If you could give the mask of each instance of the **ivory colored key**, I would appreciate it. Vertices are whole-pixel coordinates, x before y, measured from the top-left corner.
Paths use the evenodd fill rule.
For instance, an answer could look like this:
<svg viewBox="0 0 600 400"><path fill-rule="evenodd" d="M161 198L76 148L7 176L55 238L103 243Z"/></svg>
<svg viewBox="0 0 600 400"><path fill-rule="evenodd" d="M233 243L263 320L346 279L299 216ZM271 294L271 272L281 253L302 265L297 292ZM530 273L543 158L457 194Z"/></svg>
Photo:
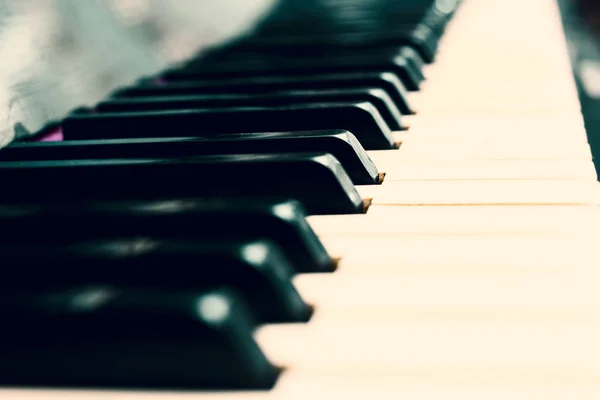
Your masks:
<svg viewBox="0 0 600 400"><path fill-rule="evenodd" d="M476 118L438 118L424 119L408 122L410 129L406 132L394 133L395 141L402 141L401 154L402 160L426 160L431 161L454 160L524 159L568 159L591 160L591 154L580 115L577 120L573 116L548 118L532 117L497 118L488 116L481 116ZM376 162L397 153L374 151L369 153ZM379 167L385 168L384 164Z"/></svg>
<svg viewBox="0 0 600 400"><path fill-rule="evenodd" d="M493 234L486 235L406 236L371 235L367 237L326 237L322 239L332 254L342 256L339 267L339 274L378 271L389 274L447 273L455 271L459 274L480 274L486 271L529 274L536 271L541 272L556 270L589 270L596 274L597 259L594 240L598 235L600 228L596 226L581 234L565 232L553 235L539 235L513 234L509 235Z"/></svg>
<svg viewBox="0 0 600 400"><path fill-rule="evenodd" d="M404 117L410 125L411 136L434 138L452 138L477 135L485 138L499 136L513 140L532 138L537 138L541 140L559 140L567 142L587 141L584 124L579 114L564 114L542 115L528 114L522 115L518 114L488 115L474 113L468 116L458 115L429 117L417 115Z"/></svg>
<svg viewBox="0 0 600 400"><path fill-rule="evenodd" d="M521 206L462 206L458 207L440 206L431 206L425 207L372 205L366 215L312 216L308 218L310 225L321 238L343 238L354 237L363 238L371 235L401 237L419 236L480 235L556 235L566 232L585 234L600 226L600 206L545 206L541 207ZM402 255L408 250L403 249Z"/></svg>
<svg viewBox="0 0 600 400"><path fill-rule="evenodd" d="M2 394L6 400L107 400L189 400L193 399L228 400L302 400L308 398L331 397L338 396L345 399L357 400L374 397L384 400L395 400L399 398L422 399L437 399L444 398L468 400L479 400L483 398L491 400L517 399L522 400L538 399L551 400L597 400L598 387L595 383L595 376L573 374L563 370L556 373L522 370L515 372L508 369L496 370L487 369L483 370L440 368L392 368L388 366L373 368L358 369L341 365L334 368L295 368L284 373L273 390L266 392L214 392L208 393L168 392L94 391L84 392L73 390L42 391L17 389L4 390Z"/></svg>
<svg viewBox="0 0 600 400"><path fill-rule="evenodd" d="M426 115L450 114L460 113L464 115L466 110L473 112L499 114L507 112L512 112L517 114L529 112L538 113L557 111L561 111L562 107L561 102L556 100L557 95L555 88L544 83L537 85L527 85L524 89L520 83L511 82L501 86L503 90L498 90L500 86L495 82L473 82L473 86L469 86L470 90L463 91L461 85L448 85L444 88L430 82L427 89L431 90L430 95L426 97L419 95L409 97L409 102L419 114ZM514 93L523 89L526 94L516 97ZM449 97L452 101L448 102Z"/></svg>
<svg viewBox="0 0 600 400"><path fill-rule="evenodd" d="M313 398L376 399L547 400L597 400L600 394L600 309L597 304L598 258L595 244L599 229L597 208L598 186L593 183L589 152L572 79L557 7L551 0L465 0L441 42L438 61L427 69L428 80L418 95L422 113L410 117L411 130L395 135L405 141L400 151L370 153L381 172L397 167L377 190L358 189L375 200L367 215L309 220L332 254L343 256L336 274L296 277L295 283L302 295L316 302L316 315L306 326L268 325L255 334L268 358L289 368L269 392L179 393L68 392L0 391L0 397L7 400L70 399L152 400L207 399L302 399ZM516 161L502 182L488 180L501 174L490 162L469 177L459 170L432 169L447 161L480 162L492 160L523 160L523 170L538 180L515 180ZM422 164L428 171L413 172L435 182L391 180L403 163ZM574 175L585 178L565 181L568 171L527 159L582 163ZM445 206L414 207L442 201ZM547 172L554 180L541 180ZM462 206L467 200L479 206ZM523 201L532 205L517 207Z"/></svg>
<svg viewBox="0 0 600 400"><path fill-rule="evenodd" d="M506 159L552 159L591 160L591 153L588 143L568 143L554 142L535 139L512 140L499 136L487 138L481 137L446 138L440 140L420 138L416 136L411 136L402 143L401 156L404 160L425 160L434 161L457 160L483 160Z"/></svg>
<svg viewBox="0 0 600 400"><path fill-rule="evenodd" d="M373 205L600 205L600 185L596 182L560 180L491 180L479 181L475 180L451 181L415 181L391 182L378 186L356 186L359 192L363 198L373 198Z"/></svg>
<svg viewBox="0 0 600 400"><path fill-rule="evenodd" d="M499 160L452 162L402 162L403 158L399 154L397 163L391 163L387 166L385 179L387 182L398 181L456 180L505 180L509 179L518 180L553 179L580 180L597 181L597 175L592 161L568 160L526 160L522 159L510 160Z"/></svg>
<svg viewBox="0 0 600 400"><path fill-rule="evenodd" d="M353 315L329 316L319 319L318 313L306 330L287 325L266 326L258 331L257 339L273 362L300 368L319 368L334 369L341 365L358 370L381 367L406 371L426 369L436 369L443 373L446 369L449 373L466 371L495 371L499 374L520 371L533 374L568 375L580 378L600 378L600 346L588 346L595 342L600 332L600 324L597 316L574 312L528 313L503 315L490 310L478 313L446 313L441 308L438 315L399 315L392 318L364 316L359 323ZM565 343L565 338L577 339Z"/></svg>
<svg viewBox="0 0 600 400"><path fill-rule="evenodd" d="M516 316L537 313L596 312L598 308L587 291L580 292L579 278L566 269L548 269L543 271L529 270L487 270L457 273L448 268L448 273L441 270L431 272L426 269L420 273L416 271L394 273L393 269L384 271L374 269L372 273L367 270L334 276L300 276L295 279L295 284L305 300L317 305L317 314L321 313L323 319L338 315L355 315L358 321L365 316L378 316L382 318L394 318L400 323L404 316L429 316L438 318L453 314L474 314L497 313L503 315L511 314ZM365 288L376 288L376 291L365 292ZM365 293L359 297L355 293ZM531 294L535 287L535 295Z"/></svg>
<svg viewBox="0 0 600 400"><path fill-rule="evenodd" d="M502 90L502 84L513 82L524 83L544 79L554 91L552 98L555 102L562 102L562 106L570 104L563 95L568 94L572 107L578 103L573 95L574 87L569 80L570 73L565 48L565 43L558 17L551 5L544 5L539 1L532 1L525 5L518 5L519 12L510 9L513 3L505 5L498 1L476 2L458 12L462 15L461 24L454 24L452 34L445 37L440 45L441 51L451 47L451 51L445 52L438 58L435 73L431 73L428 85L437 78L448 83L447 77L451 76L456 83L471 82L467 90L475 91L478 80L473 78L484 73L497 72L493 78L487 78L486 82L498 82L493 91ZM515 98L522 95L527 96L527 88L520 86L515 91ZM469 59L472 63L469 68L465 68L463 59ZM506 21L510 21L511 27L510 31L506 29ZM496 15L492 18L482 18L481 15ZM485 95L480 101L486 102ZM546 21L557 21L554 23L546 23ZM535 107L540 103L530 105ZM477 57L470 56L477 53Z"/></svg>
<svg viewBox="0 0 600 400"><path fill-rule="evenodd" d="M491 119L487 125L482 124L479 132L467 133L459 128L446 130L442 127L436 130L446 134L435 136L418 135L416 131L394 134L395 141L403 143L399 153L378 151L369 154L381 169L386 169L390 165L396 165L400 160L404 162L425 161L429 162L448 161L475 161L520 159L525 160L568 160L591 161L591 152L584 133L578 136L576 129L570 130L573 134L571 138L561 137L554 137L550 134L532 135L525 130L519 130L512 134L508 134L509 130L492 135L485 126L495 123Z"/></svg>
<svg viewBox="0 0 600 400"><path fill-rule="evenodd" d="M599 274L594 265L584 260L575 264L565 256L566 250L551 251L559 260L550 260L546 257L540 257L531 250L525 250L522 255L511 252L521 246L508 243L509 247L504 251L512 253L506 256L499 256L505 261L516 261L513 268L487 262L487 258L497 252L476 251L478 257L463 257L457 252L443 252L444 256L451 254L457 262L455 266L445 265L441 256L427 264L420 264L402 256L403 264L378 267L379 256L375 255L371 262L372 268L347 265L342 261L339 275L299 275L293 281L304 300L316 305L317 314L322 313L324 320L330 315L355 315L358 321L366 316L394 317L402 321L402 315L443 317L444 313L466 313L470 314L492 312L520 315L532 312L598 312L598 305L593 300L596 291L593 287ZM563 245L568 242L549 239L545 243ZM586 276L593 280L586 285L579 281ZM517 261L519 257L529 260L531 264ZM582 254L591 255L593 250L584 250ZM396 241L399 248L403 248L401 239ZM460 259L464 259L465 266L459 264ZM499 244L506 243L499 237ZM582 248L574 245L572 249ZM479 261L480 267L473 261Z"/></svg>
<svg viewBox="0 0 600 400"><path fill-rule="evenodd" d="M457 58L451 56L451 63L441 59L437 68L444 73L431 74L427 82L423 87L423 92L410 94L409 100L420 113L429 115L446 114L458 114L467 115L474 111L496 114L511 113L520 114L527 113L577 111L576 107L564 102L560 95L571 95L568 86L547 84L556 77L555 70L546 64L552 61L542 58L532 62L510 63L510 56L515 60L525 58L519 51L499 56L480 54L476 57L471 57L465 54L463 59L469 59L474 65L475 69L469 69L456 62ZM507 77L502 74L492 75L488 74L494 63L507 71ZM473 54L480 49L467 49ZM443 100L452 99L451 103Z"/></svg>

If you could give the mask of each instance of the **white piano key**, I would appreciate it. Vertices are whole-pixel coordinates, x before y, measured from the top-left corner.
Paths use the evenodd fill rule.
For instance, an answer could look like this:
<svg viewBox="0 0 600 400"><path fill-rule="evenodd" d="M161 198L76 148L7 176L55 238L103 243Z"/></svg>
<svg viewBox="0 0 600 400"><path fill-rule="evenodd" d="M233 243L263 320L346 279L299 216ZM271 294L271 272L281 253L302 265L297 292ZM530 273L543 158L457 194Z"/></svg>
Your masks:
<svg viewBox="0 0 600 400"><path fill-rule="evenodd" d="M330 253L341 257L339 268L340 273L380 271L384 273L398 271L418 273L446 273L454 271L458 274L512 273L521 272L525 274L577 268L581 271L595 272L598 268L597 240L599 227L595 226L588 234L526 235L453 235L438 236L434 235L406 236L371 235L363 237L356 236L324 237L323 241Z"/></svg>
<svg viewBox="0 0 600 400"><path fill-rule="evenodd" d="M565 180L538 180L452 181L396 181L374 186L356 186L362 198L373 198L372 205L596 205L600 204L600 183L596 182Z"/></svg>
<svg viewBox="0 0 600 400"><path fill-rule="evenodd" d="M309 398L340 398L354 400L373 398L384 400L410 399L425 400L450 399L473 400L504 400L508 399L517 400L543 399L548 400L596 400L597 392L596 377L567 371L556 372L527 370L512 371L505 369L485 370L481 369L475 370L453 368L393 368L388 366L362 369L349 368L342 365L334 368L297 368L290 370L277 387L270 393L212 393L199 398L220 400L291 399L303 400ZM160 400L179 400L179 398L168 398ZM131 400L118 398L117 400Z"/></svg>
<svg viewBox="0 0 600 400"><path fill-rule="evenodd" d="M559 159L587 161L592 160L591 151L588 144L574 143L567 143L563 144L554 142L533 140L525 138L519 141L512 141L498 137L492 138L477 137L449 138L439 140L433 139L420 139L415 136L403 142L401 149L401 157L406 160L425 161L495 160L518 159Z"/></svg>
<svg viewBox="0 0 600 400"><path fill-rule="evenodd" d="M422 273L387 270L383 271L375 269L371 272L366 268L358 272L342 272L336 275L301 275L295 278L294 282L304 300L314 305L322 317L328 319L328 315L354 315L358 321L367 316L378 315L382 318L400 321L407 317L419 316L444 317L481 314L484 319L486 314L501 315L525 316L529 319L544 318L550 313L580 313L590 307L590 312L598 311L598 305L590 301L590 296L581 290L577 277L573 277L573 271L564 270L526 271L494 271L484 270L480 273L475 271L470 274L446 272Z"/></svg>
<svg viewBox="0 0 600 400"><path fill-rule="evenodd" d="M592 161L567 160L497 160L450 162L404 162L403 157L397 156L397 165L390 161L387 166L379 169L386 174L385 178L386 182L409 180L485 180L508 179L516 180L557 179L597 181L597 175Z"/></svg>
<svg viewBox="0 0 600 400"><path fill-rule="evenodd" d="M579 119L579 113L560 114L555 112L523 113L513 112L474 111L465 115L450 111L435 115L417 114L403 117L402 122L411 134L427 135L443 136L460 135L464 129L467 137L469 133L487 136L498 134L510 140L527 139L531 134L531 140L538 137L542 143L544 140L558 140L566 142L574 141L587 142L585 128L576 123L569 126L568 120L575 121ZM411 138L416 135L406 136Z"/></svg>
<svg viewBox="0 0 600 400"><path fill-rule="evenodd" d="M422 119L409 122L412 127L397 139L403 142L398 154L388 151L370 151L370 156L375 162L387 166L385 160L396 154L404 160L442 161L449 160L540 159L571 159L590 162L592 156L582 122L578 118L568 117L563 118L519 117L506 117L496 118L488 116L480 116L471 118L459 118L455 117Z"/></svg>
<svg viewBox="0 0 600 400"><path fill-rule="evenodd" d="M576 374L600 377L600 346L594 345L600 332L599 317L575 312L557 312L540 315L512 315L494 314L493 310L472 314L404 315L400 318L386 318L378 315L358 321L350 314L319 316L318 311L307 326L292 325L270 325L259 329L255 337L273 362L294 368L335 367L341 365L346 367L365 368L371 366L407 369L437 368L453 370L533 370L559 374L571 371Z"/></svg>
<svg viewBox="0 0 600 400"><path fill-rule="evenodd" d="M23 390L9 389L0 391L3 400L187 400L195 399L226 400L304 400L308 398L340 398L352 400L362 400L366 398L375 398L383 400L411 399L426 400L435 400L443 398L467 400L529 400L533 399L556 400L597 400L598 387L596 376L567 370L561 371L490 369L471 370L447 367L439 368L393 368L387 366L358 369L341 365L334 368L314 367L289 369L271 392L246 392L242 391L198 393L188 392L113 391L39 390Z"/></svg>
<svg viewBox="0 0 600 400"><path fill-rule="evenodd" d="M404 141L400 150L403 160L428 161L493 160L520 159L561 159L587 161L592 160L591 151L588 144L568 142L563 144L557 142L541 141L529 138L523 138L518 141L512 141L508 138L494 137L461 137L440 139L432 138L421 138L414 136Z"/></svg>
<svg viewBox="0 0 600 400"><path fill-rule="evenodd" d="M484 398L488 400L521 400L542 399L546 400L597 399L597 387L594 382L595 376L564 371L552 373L544 371L520 370L516 372L505 369L485 370L481 369L475 370L453 368L392 368L388 366L358 370L340 366L334 368L298 368L291 371L281 384L271 394L264 396L249 393L232 399L279 399L340 398L354 400L373 398L385 400L410 399L426 400L443 399L480 400ZM229 399L228 395L219 395L216 400Z"/></svg>
<svg viewBox="0 0 600 400"><path fill-rule="evenodd" d="M405 119L412 128L395 136L404 143L399 152L372 152L378 167L391 171L384 186L360 190L376 199L367 215L311 218L311 223L332 252L343 257L337 274L326 276L298 276L296 283L306 296L321 304L309 325L267 326L256 335L272 358L290 367L272 392L177 393L121 391L92 391L0 390L1 400L89 400L278 399L337 398L358 399L565 400L598 400L600 393L600 346L596 288L598 259L594 250L599 227L597 207L456 207L404 207L378 204L431 204L432 200L450 204L538 203L595 204L598 196L595 185L528 182L395 182L395 173L406 179L477 179L503 176L517 180L518 171L539 178L546 174L563 179L591 179L589 152L556 5L553 0L465 0L441 43L437 63L428 67L424 91L412 97L422 113ZM440 161L467 161L550 160L546 163L513 163L510 172L489 163L478 165L472 176L465 174L466 164L443 167Z"/></svg>
<svg viewBox="0 0 600 400"><path fill-rule="evenodd" d="M512 114L504 113L500 115L480 115L474 114L467 116L456 115L444 116L427 116L413 115L403 117L410 126L410 136L447 137L461 136L462 134L488 137L493 136L500 136L504 138L508 138L513 141L523 137L532 137L539 138L541 142L545 140L578 141L588 142L585 133L585 127L581 115L576 113L567 115L559 114L536 115L532 114Z"/></svg>
<svg viewBox="0 0 600 400"><path fill-rule="evenodd" d="M519 206L463 206L459 207L437 206L422 207L406 206L386 206L372 205L366 215L311 216L308 221L317 234L322 237L343 237L352 236L367 237L371 235L401 236L436 235L487 235L491 234L514 235L550 235L568 232L573 233L588 234L593 227L600 227L600 208L593 206L547 206L541 207Z"/></svg>
<svg viewBox="0 0 600 400"><path fill-rule="evenodd" d="M594 236L572 235L550 236L495 236L401 237L325 238L324 243L335 254L336 250L343 255L337 273L330 275L298 275L294 281L304 298L312 302L321 311L342 311L359 316L364 311L390 317L395 312L414 314L462 312L469 310L493 309L497 312L517 313L535 310L568 310L572 311L599 310L600 305L597 301L597 283L600 273L597 267L599 258L595 241L600 231L597 226Z"/></svg>
<svg viewBox="0 0 600 400"><path fill-rule="evenodd" d="M468 115L487 112L496 114L505 113L511 113L521 114L525 113L560 112L576 110L575 106L567 107L562 100L556 100L562 94L554 88L542 82L536 85L531 83L507 82L502 83L485 81L478 82L471 79L467 91L463 88L467 83L439 85L432 81L428 82L427 90L421 95L413 96L409 98L410 103L420 115ZM467 76L464 81L468 81Z"/></svg>

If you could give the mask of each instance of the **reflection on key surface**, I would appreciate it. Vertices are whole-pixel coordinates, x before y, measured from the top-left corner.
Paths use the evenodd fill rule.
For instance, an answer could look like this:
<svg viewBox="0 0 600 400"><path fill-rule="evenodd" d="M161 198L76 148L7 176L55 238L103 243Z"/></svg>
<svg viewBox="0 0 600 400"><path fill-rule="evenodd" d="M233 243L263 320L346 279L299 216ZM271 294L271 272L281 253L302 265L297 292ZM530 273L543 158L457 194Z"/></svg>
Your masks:
<svg viewBox="0 0 600 400"><path fill-rule="evenodd" d="M173 400L181 398L240 399L375 398L388 399L598 399L599 366L596 239L600 193L568 63L568 56L555 3L543 0L463 0L442 0L394 1L282 0L255 22L248 35L201 49L179 61L104 90L112 94L82 105L55 125L74 143L21 143L0 154L0 261L5 267L0 312L14 329L7 332L17 345L4 351L17 367L3 379L18 390L0 390L0 397L15 400L58 397ZM134 16L147 15L151 1L124 2ZM43 384L54 388L99 386L101 391L32 391ZM221 15L196 28L202 30L223 20ZM371 181L359 185L359 166ZM105 392L115 386L142 390ZM178 35L193 34L181 24ZM196 19L192 12L178 20Z"/></svg>

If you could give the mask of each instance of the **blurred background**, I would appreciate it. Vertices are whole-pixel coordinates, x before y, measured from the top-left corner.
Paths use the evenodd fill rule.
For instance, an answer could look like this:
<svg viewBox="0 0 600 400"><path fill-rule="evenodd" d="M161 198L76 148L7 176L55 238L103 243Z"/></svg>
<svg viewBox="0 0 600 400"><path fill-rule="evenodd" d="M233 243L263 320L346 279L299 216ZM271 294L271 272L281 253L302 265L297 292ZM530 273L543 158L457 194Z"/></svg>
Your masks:
<svg viewBox="0 0 600 400"><path fill-rule="evenodd" d="M0 147L17 136L26 136L41 129L47 122L61 118L67 112L79 106L90 104L105 96L114 88L131 82L145 75L156 73L172 63L189 58L199 50L235 37L251 29L276 6L277 0L11 0L0 0L0 110L6 110L0 113ZM600 160L600 0L557 0L560 4L589 137L595 158ZM305 8L309 0L294 3ZM328 4L340 0L318 0Z"/></svg>
<svg viewBox="0 0 600 400"><path fill-rule="evenodd" d="M191 57L197 50L242 34L271 9L275 0L0 0L0 111L0 128L0 147L17 136L23 136L41 129L45 122L62 117L68 111L76 107L97 102L115 88L148 74L154 74L172 63Z"/></svg>

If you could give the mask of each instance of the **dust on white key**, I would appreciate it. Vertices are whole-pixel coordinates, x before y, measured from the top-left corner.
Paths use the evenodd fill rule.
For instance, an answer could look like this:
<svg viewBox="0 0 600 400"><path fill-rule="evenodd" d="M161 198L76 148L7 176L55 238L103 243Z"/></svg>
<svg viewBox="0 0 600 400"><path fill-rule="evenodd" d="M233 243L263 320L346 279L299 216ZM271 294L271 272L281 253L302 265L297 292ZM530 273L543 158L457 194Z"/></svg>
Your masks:
<svg viewBox="0 0 600 400"><path fill-rule="evenodd" d="M170 393L2 390L1 400L76 399L146 400L211 399L306 399L313 398L438 400L442 399L485 400L597 400L600 396L600 300L597 293L600 259L594 245L599 232L598 186L582 124L558 10L554 0L465 0L443 38L437 62L427 69L428 82L416 97L420 113L413 117L400 152L371 153L378 166L391 178L371 192L375 204L365 216L313 217L310 222L333 254L342 256L339 271L330 275L300 275L294 280L301 293L316 305L316 314L309 324L264 326L255 336L271 359L289 368L270 392ZM445 206L401 206L391 201L400 204L433 204L446 198Z"/></svg>

